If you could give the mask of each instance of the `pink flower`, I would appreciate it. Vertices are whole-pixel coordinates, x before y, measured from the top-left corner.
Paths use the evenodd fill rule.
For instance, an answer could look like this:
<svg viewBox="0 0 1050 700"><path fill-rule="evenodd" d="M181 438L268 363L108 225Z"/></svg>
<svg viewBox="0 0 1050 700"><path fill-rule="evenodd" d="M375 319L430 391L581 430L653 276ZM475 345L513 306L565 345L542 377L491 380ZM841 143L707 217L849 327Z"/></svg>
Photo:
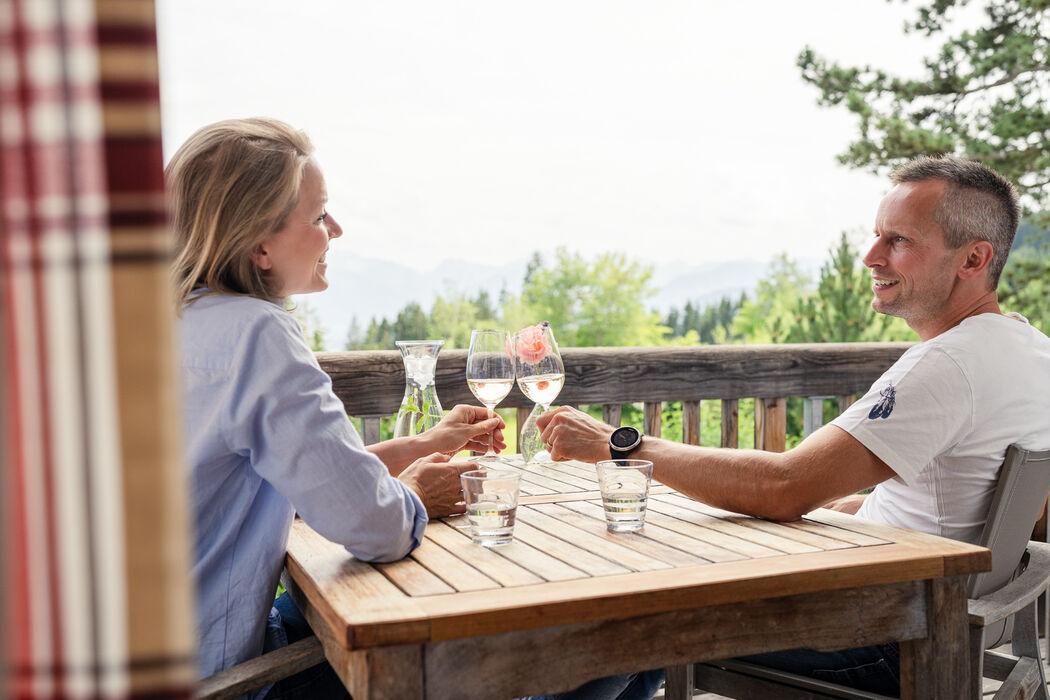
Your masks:
<svg viewBox="0 0 1050 700"><path fill-rule="evenodd" d="M545 322L534 326L527 327L518 332L516 344L516 353L523 363L531 365L537 364L551 352L551 347L546 335L545 330L548 324Z"/></svg>

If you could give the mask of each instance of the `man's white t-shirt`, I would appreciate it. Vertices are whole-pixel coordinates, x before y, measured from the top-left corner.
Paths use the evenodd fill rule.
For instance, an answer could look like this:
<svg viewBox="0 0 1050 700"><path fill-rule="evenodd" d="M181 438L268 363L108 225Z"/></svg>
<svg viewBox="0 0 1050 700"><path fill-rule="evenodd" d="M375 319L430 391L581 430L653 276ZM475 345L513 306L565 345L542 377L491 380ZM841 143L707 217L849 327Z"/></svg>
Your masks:
<svg viewBox="0 0 1050 700"><path fill-rule="evenodd" d="M1028 449L1050 449L1050 339L1017 314L1003 315L989 313L968 318L948 331L910 348L871 388L868 393L831 423L846 431L887 464L898 476L876 486L857 513L860 517L964 541L975 542L984 523L1007 446L1014 443Z"/></svg>

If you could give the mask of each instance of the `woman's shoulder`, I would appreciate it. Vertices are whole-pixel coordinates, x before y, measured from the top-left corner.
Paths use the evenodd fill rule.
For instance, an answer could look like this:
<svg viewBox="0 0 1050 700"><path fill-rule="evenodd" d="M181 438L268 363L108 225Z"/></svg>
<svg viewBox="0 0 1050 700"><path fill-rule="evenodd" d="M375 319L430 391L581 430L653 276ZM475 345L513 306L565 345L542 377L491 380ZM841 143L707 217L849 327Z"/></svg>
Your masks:
<svg viewBox="0 0 1050 700"><path fill-rule="evenodd" d="M226 324L230 326L241 327L260 322L276 322L285 325L289 323L295 325L294 318L277 303L245 295L221 294L209 294L200 296L192 300L183 311L183 316L191 320Z"/></svg>
<svg viewBox="0 0 1050 700"><path fill-rule="evenodd" d="M183 312L180 322L183 338L192 338L195 342L229 349L256 341L261 336L265 336L270 343L281 337L291 344L300 341L302 334L298 323L292 315L278 304L250 296L222 294L215 294L200 297L192 301Z"/></svg>

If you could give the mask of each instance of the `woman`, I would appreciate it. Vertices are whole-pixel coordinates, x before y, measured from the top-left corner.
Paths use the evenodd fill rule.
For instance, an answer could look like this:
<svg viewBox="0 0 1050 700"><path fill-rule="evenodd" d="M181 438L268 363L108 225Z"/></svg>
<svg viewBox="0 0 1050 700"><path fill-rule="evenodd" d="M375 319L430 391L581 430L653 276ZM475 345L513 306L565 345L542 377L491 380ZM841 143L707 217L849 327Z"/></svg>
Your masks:
<svg viewBox="0 0 1050 700"><path fill-rule="evenodd" d="M174 155L165 172L177 243L174 273L179 324L184 438L196 527L194 576L198 595L199 674L207 676L310 633L286 595L271 610L294 512L327 538L341 544L362 560L387 561L402 558L420 543L428 517L462 512L459 475L475 465L447 457L463 449L484 449L491 435L502 448L502 421L481 407L457 406L435 428L415 437L392 440L365 448L285 304L289 296L327 289L325 257L331 240L343 235L339 224L327 212L325 183L307 136L276 120L248 119L219 122L198 130ZM326 663L274 686L267 697L345 697L345 691Z"/></svg>

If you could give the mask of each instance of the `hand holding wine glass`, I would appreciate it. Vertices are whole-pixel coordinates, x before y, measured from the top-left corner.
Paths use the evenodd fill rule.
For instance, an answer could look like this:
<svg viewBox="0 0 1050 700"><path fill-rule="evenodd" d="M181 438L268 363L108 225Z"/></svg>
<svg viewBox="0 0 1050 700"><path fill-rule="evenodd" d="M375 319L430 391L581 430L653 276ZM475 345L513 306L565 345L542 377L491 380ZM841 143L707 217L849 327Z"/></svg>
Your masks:
<svg viewBox="0 0 1050 700"><path fill-rule="evenodd" d="M466 367L466 378L471 392L491 413L506 396L514 385L514 359L509 331L500 329L479 329L472 332ZM500 461L490 440L488 451L479 461Z"/></svg>
<svg viewBox="0 0 1050 700"><path fill-rule="evenodd" d="M522 429L519 449L528 463L534 456L547 460L536 424L536 417L546 411L559 393L564 383L564 367L554 335L549 323L545 322L521 330L514 336L515 362L515 372L519 388L531 400L537 404Z"/></svg>

